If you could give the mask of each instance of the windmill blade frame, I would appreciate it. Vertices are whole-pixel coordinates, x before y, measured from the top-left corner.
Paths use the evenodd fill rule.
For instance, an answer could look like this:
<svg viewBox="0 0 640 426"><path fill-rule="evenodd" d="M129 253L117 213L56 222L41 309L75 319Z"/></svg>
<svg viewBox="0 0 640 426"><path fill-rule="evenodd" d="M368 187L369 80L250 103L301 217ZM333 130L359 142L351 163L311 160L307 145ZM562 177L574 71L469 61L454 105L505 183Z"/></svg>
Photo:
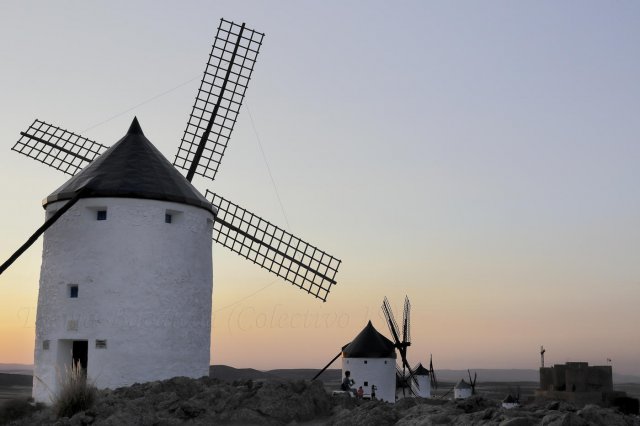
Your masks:
<svg viewBox="0 0 640 426"><path fill-rule="evenodd" d="M336 284L335 277L342 261L325 252L232 202L208 190L205 196L218 210L214 224L214 240L218 243L320 299L325 302L332 285Z"/></svg>
<svg viewBox="0 0 640 426"><path fill-rule="evenodd" d="M408 378L405 370L396 365L396 381L399 382L403 390L403 394L404 396L404 391L408 388L413 396L418 396L414 389L414 385L417 389L419 386L417 379L413 373L412 368L408 368L409 372Z"/></svg>
<svg viewBox="0 0 640 426"><path fill-rule="evenodd" d="M173 166L187 171L187 180L191 181L195 173L214 180L223 156L245 95L262 42L264 34L227 20L221 19L196 99L174 161ZM325 302L332 285L336 284L335 276L342 261L276 226L232 202L207 191L206 196L211 196L213 205L219 209L214 221L215 234L212 239ZM12 149L17 152L72 176L81 170L106 151L109 147L54 125L36 119L21 136Z"/></svg>
<svg viewBox="0 0 640 426"><path fill-rule="evenodd" d="M405 368L408 370L411 381L416 383L415 384L417 385L417 378L415 377L406 357L406 349L403 355L401 352L401 357L403 365L403 368Z"/></svg>
<svg viewBox="0 0 640 426"><path fill-rule="evenodd" d="M395 345L399 352L402 360L403 378L408 370L411 381L417 385L417 381L409 364L407 358L407 347L411 345L411 343L405 339L409 338L408 321L410 313L408 312L407 307L410 311L410 303L406 295L403 316L403 340L400 342L400 333L388 298L385 296L383 301L382 308L387 324L395 342Z"/></svg>
<svg viewBox="0 0 640 426"><path fill-rule="evenodd" d="M187 171L187 179L191 182L195 174L214 180L223 157L240 110L262 42L264 34L227 20L221 19L195 100L180 144L173 163L176 167Z"/></svg>
<svg viewBox="0 0 640 426"><path fill-rule="evenodd" d="M207 190L205 195L219 211L215 218L213 240L224 246L320 299L326 302L331 286L337 284L335 280L341 261L325 252L237 205ZM43 121L36 119L22 135L12 150L70 175L74 175L107 150L107 146Z"/></svg>
<svg viewBox="0 0 640 426"><path fill-rule="evenodd" d="M395 341L396 345L400 345L399 329L389 302L386 296L385 296L383 301L382 308L387 324L392 335Z"/></svg>
<svg viewBox="0 0 640 426"><path fill-rule="evenodd" d="M72 176L109 148L104 145L67 130L40 120L36 118L26 131L20 132L21 136L11 149L19 153Z"/></svg>
<svg viewBox="0 0 640 426"><path fill-rule="evenodd" d="M438 384L433 365L432 356L432 354L430 354L429 373L430 377L431 385L433 389L437 389L438 388Z"/></svg>
<svg viewBox="0 0 640 426"><path fill-rule="evenodd" d="M405 300L403 314L403 343L410 344L411 339L410 332L410 315L411 305L408 296L405 296Z"/></svg>

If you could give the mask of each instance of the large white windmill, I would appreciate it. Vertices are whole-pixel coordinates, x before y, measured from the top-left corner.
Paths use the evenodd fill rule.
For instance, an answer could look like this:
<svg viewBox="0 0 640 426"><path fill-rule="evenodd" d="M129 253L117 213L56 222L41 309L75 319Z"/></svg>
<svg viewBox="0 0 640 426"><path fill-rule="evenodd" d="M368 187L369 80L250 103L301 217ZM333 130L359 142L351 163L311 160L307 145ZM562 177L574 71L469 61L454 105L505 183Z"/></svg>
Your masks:
<svg viewBox="0 0 640 426"><path fill-rule="evenodd" d="M326 301L341 261L207 189L206 198L191 183L195 173L214 180L242 103L264 35L222 18L196 99L173 165L146 139L136 118L125 136L110 147L36 119L12 149L73 176L44 200L46 222L0 268L0 274L44 233L44 242L36 323L34 399L48 402L67 366L78 361L98 387L113 387L177 376L201 377L209 372L212 276L211 239L315 296ZM186 171L186 178L176 168Z"/></svg>

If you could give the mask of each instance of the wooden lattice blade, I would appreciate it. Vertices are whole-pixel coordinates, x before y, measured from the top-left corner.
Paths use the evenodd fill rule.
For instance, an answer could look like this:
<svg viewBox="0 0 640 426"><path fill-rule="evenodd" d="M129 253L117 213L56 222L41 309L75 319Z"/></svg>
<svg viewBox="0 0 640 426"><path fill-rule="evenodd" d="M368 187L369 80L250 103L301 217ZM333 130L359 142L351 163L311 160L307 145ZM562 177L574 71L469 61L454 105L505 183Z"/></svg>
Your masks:
<svg viewBox="0 0 640 426"><path fill-rule="evenodd" d="M218 210L214 226L214 240L238 254L255 263L325 302L332 285L336 284L335 278L341 261L325 252L239 206L207 190L206 197Z"/></svg>
<svg viewBox="0 0 640 426"><path fill-rule="evenodd" d="M400 348L400 336L399 329L389 302L385 296L384 298L382 308L388 326L391 333L396 346Z"/></svg>
<svg viewBox="0 0 640 426"><path fill-rule="evenodd" d="M264 35L241 25L221 19L217 33L191 113L173 165L186 171L189 181L195 173L213 180L217 173L240 110Z"/></svg>
<svg viewBox="0 0 640 426"><path fill-rule="evenodd" d="M403 343L410 343L411 339L410 334L410 315L411 305L407 295L405 299L403 315Z"/></svg>
<svg viewBox="0 0 640 426"><path fill-rule="evenodd" d="M20 132L21 136L12 149L17 152L70 175L74 175L106 150L108 147L61 128L36 119L25 132Z"/></svg>

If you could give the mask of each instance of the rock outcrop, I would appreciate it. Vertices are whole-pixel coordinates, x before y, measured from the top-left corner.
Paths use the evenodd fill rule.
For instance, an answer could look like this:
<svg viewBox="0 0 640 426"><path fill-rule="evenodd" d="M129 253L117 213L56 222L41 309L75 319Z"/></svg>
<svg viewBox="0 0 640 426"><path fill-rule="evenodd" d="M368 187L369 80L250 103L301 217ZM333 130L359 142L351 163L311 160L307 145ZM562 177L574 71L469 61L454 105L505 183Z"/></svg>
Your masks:
<svg viewBox="0 0 640 426"><path fill-rule="evenodd" d="M406 398L392 404L376 401L361 401L347 396L331 397L324 388L322 382L269 380L263 382L241 381L230 383L211 378L191 379L178 377L168 380L134 385L130 387L100 391L94 407L69 418L55 419L49 409L37 411L9 424L18 425L30 425L37 424L63 426L99 425L177 425L181 424L202 425L220 424L225 425L333 425L337 426L370 425L427 426L431 425L570 426L596 425L611 426L640 426L640 417L624 414L617 410L588 405L580 409L566 402L540 402L513 409L502 409L500 403L477 396L462 401Z"/></svg>

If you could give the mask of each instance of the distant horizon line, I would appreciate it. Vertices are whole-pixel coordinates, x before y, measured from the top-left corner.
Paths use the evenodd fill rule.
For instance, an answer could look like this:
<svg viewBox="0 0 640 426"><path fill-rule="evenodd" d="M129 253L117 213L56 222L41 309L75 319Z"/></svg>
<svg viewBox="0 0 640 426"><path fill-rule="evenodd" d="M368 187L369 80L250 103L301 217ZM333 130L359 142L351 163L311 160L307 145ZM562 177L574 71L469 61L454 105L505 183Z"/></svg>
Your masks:
<svg viewBox="0 0 640 426"><path fill-rule="evenodd" d="M504 371L537 371L542 367L528 368L523 367L517 368L482 367L484 368L439 368L434 371L465 371L469 370L478 371L499 370ZM276 370L320 370L322 367L287 367L289 368L278 367L266 369L261 369L253 367L242 367L225 364L210 364L209 367L219 366L230 367L236 369L253 369L258 371L265 372ZM28 364L8 362L0 362L0 368L9 366L29 368L33 368L35 364ZM621 371L614 374L623 375L638 376L640 379L640 374L631 372ZM600 365L596 364L591 364L594 366L614 366L610 364L604 364ZM564 365L554 363L547 366L548 367L555 365ZM340 369L338 366L332 369ZM571 362L582 362L580 361L568 361Z"/></svg>

